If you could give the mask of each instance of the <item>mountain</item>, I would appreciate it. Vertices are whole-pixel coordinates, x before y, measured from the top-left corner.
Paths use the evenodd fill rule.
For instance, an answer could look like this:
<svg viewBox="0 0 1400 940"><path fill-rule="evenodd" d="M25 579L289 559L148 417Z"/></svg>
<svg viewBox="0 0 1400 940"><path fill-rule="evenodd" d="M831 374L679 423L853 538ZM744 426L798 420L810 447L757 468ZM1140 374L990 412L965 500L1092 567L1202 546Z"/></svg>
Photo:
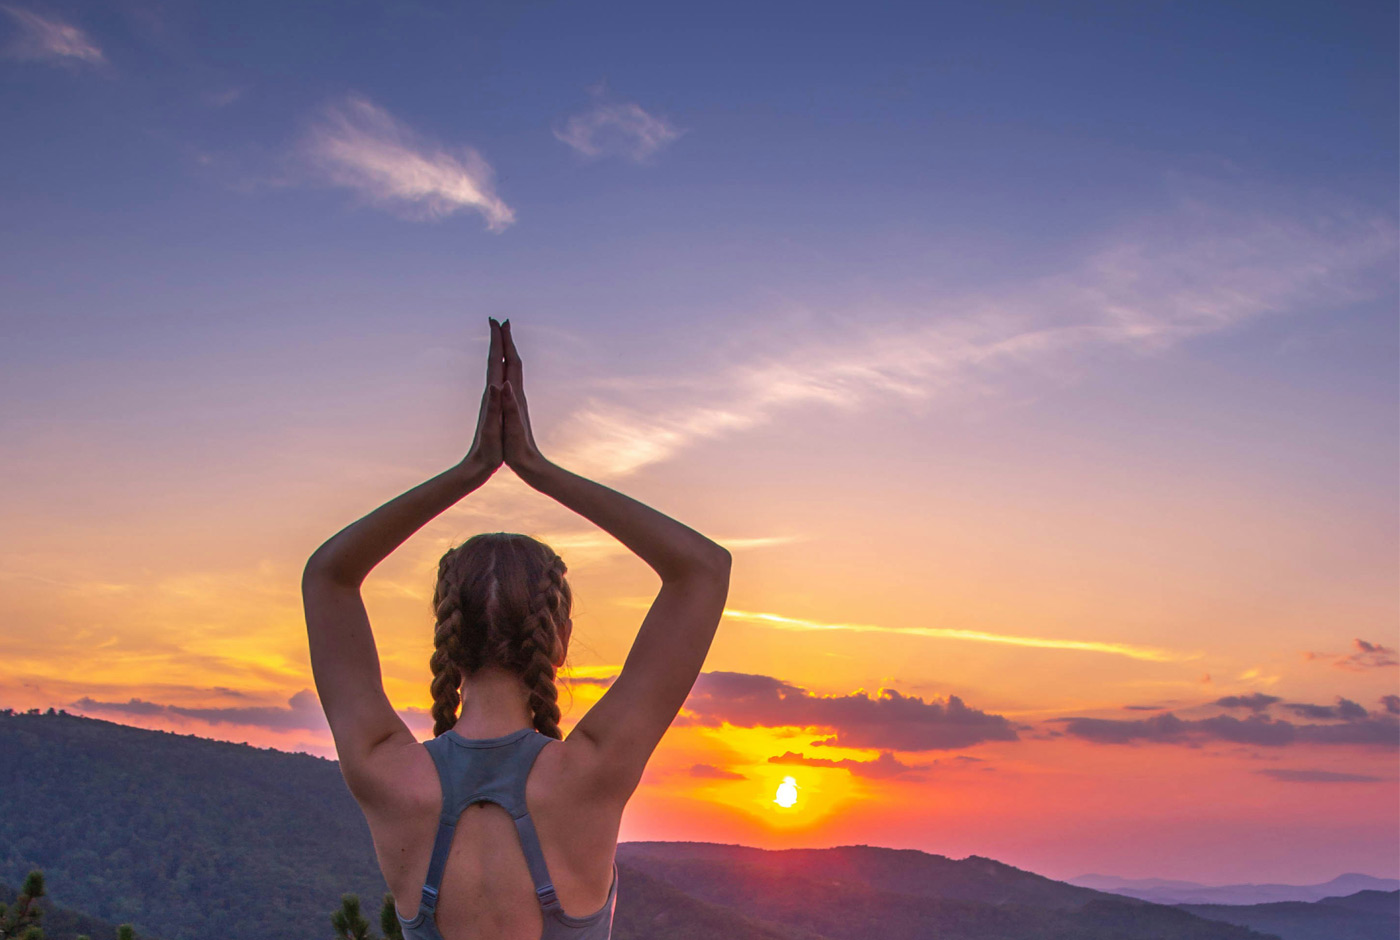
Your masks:
<svg viewBox="0 0 1400 940"><path fill-rule="evenodd" d="M330 935L329 918L344 892L354 892L373 911L385 891L366 826L333 761L56 713L0 713L0 879L17 884L31 868L44 869L52 902L168 940L312 940ZM1186 911L1064 884L982 857L954 860L921 852L856 846L816 850L767 851L739 846L651 842L620 844L616 940L864 940L872 936L903 940L1263 940L1248 927L1204 919Z"/></svg>
<svg viewBox="0 0 1400 940"><path fill-rule="evenodd" d="M328 935L329 916L346 892L357 893L373 911L387 889L375 861L368 829L333 760L143 729L69 715L0 715L0 871L0 880L18 884L31 868L43 869L52 902L172 940L294 937L300 940Z"/></svg>
<svg viewBox="0 0 1400 940"><path fill-rule="evenodd" d="M1210 905L1181 905L1182 909L1203 917L1249 927L1274 934L1284 940L1394 940L1400 936L1400 891L1387 892L1366 890L1348 896L1327 898L1314 902L1281 902L1242 906Z"/></svg>
<svg viewBox="0 0 1400 940"><path fill-rule="evenodd" d="M1379 878L1349 872L1320 885L1248 884L1209 886L1193 882L1158 879L1128 879L1090 873L1073 879L1069 883L1100 891L1171 905L1213 904L1228 905L1250 905L1289 901L1319 902L1325 898L1350 895L1362 891L1390 892L1400 889L1400 880Z"/></svg>
<svg viewBox="0 0 1400 940"><path fill-rule="evenodd" d="M1185 938L1260 939L1259 933L1191 917L1176 909L1095 893L975 856L959 862L917 851L855 846L828 849L775 851L712 844L643 842L619 844L618 861L683 890L692 897L736 911L753 920L808 931L828 940L866 940L877 935L884 940L1011 940L1108 940Z"/></svg>

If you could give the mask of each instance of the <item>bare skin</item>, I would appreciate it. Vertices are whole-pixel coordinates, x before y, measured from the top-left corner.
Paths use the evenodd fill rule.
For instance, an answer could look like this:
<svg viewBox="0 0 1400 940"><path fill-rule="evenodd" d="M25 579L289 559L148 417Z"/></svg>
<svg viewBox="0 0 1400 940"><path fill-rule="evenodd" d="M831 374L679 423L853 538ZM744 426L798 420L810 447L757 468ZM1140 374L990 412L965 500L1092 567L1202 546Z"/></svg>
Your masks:
<svg viewBox="0 0 1400 940"><path fill-rule="evenodd" d="M530 486L580 514L617 538L655 571L662 583L617 680L562 741L548 743L540 753L527 780L526 799L563 911L578 918L595 912L607 901L622 813L652 753L682 705L703 665L728 595L730 553L704 536L631 498L558 467L540 454L531 429L520 361L508 324L492 322L487 374L474 441L462 462L385 504L330 538L308 560L302 586L313 672L347 784L367 818L382 871L403 916L416 914L441 807L441 790L431 757L395 712L383 690L378 655L359 589L370 571L423 525L482 485L504 463ZM437 924L445 939L539 940L543 929L542 915L510 815L494 804L476 804L459 820L437 907ZM496 738L532 726L526 686L511 673L489 667L464 680L464 710L453 730L467 738ZM567 650L567 629L554 662L562 666Z"/></svg>

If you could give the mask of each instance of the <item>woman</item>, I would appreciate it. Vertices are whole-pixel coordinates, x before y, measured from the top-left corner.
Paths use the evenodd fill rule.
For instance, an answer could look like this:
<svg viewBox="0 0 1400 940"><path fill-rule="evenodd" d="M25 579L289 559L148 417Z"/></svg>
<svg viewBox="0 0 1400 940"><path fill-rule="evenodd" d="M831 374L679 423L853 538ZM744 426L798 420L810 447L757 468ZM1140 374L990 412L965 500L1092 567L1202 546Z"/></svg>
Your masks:
<svg viewBox="0 0 1400 940"><path fill-rule="evenodd" d="M348 786L365 814L407 940L607 940L618 890L614 857L622 813L653 751L682 705L701 669L726 601L731 556L719 545L649 507L550 463L534 444L523 387L521 363L507 322L492 321L487 380L474 441L462 462L384 505L330 538L308 560L302 584L314 678ZM480 534L441 559L434 599L437 627L432 660L435 738L420 744L397 714L383 691L377 651L359 589L370 570L419 528L486 482L504 462L526 483L605 529L654 569L662 583L618 678L562 741L554 679L568 652L571 595L562 561L548 546L522 535Z"/></svg>

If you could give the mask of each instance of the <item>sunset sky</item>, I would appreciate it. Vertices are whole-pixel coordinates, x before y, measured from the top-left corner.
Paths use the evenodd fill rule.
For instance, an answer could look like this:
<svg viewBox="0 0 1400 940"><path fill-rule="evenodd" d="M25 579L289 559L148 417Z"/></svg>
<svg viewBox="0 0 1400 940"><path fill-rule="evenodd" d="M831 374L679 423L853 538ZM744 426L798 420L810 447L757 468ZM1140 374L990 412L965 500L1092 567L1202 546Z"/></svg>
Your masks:
<svg viewBox="0 0 1400 940"><path fill-rule="evenodd" d="M700 680L627 810L622 839L692 839L777 847L870 844L993 858L1060 879L1091 872L1212 882L1322 882L1346 871L1400 877L1400 389L1397 377L1397 12L1394 2L765 4L12 2L0 20L0 708L56 708L114 721L333 757L310 672L298 580L308 555L339 528L461 459L472 439L491 316L512 319L541 450L555 462L635 496L729 546L735 558L729 606ZM364 587L390 697L419 735L429 735L430 596L438 556L478 531L524 531L563 554L576 596L566 731L615 676L659 582L640 559L503 471L376 568ZM793 807L773 801L785 776L798 786Z"/></svg>

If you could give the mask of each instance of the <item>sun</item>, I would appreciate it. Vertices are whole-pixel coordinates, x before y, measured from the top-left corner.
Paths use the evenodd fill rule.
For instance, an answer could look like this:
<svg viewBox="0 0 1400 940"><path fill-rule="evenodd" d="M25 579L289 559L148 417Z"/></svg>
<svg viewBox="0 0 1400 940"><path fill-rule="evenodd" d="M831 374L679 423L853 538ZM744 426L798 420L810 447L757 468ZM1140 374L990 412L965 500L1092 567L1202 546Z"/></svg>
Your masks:
<svg viewBox="0 0 1400 940"><path fill-rule="evenodd" d="M786 776L778 787L773 802L784 808L791 808L797 801L797 794L798 786L794 777Z"/></svg>

